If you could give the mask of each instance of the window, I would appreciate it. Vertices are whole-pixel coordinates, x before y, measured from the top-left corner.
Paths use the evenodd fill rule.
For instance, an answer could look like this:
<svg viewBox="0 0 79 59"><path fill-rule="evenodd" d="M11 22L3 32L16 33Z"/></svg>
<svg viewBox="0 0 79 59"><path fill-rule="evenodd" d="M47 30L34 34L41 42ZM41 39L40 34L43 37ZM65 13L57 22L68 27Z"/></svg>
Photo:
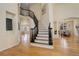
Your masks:
<svg viewBox="0 0 79 59"><path fill-rule="evenodd" d="M6 18L6 30L12 30L13 29L12 24L12 19L8 18Z"/></svg>

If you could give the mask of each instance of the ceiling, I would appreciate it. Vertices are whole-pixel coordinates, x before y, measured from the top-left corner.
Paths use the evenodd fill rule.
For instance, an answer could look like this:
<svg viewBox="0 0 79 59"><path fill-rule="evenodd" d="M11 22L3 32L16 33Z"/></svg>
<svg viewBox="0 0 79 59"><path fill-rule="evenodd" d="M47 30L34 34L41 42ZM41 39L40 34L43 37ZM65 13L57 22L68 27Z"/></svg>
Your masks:
<svg viewBox="0 0 79 59"><path fill-rule="evenodd" d="M31 5L34 5L34 3L21 3L20 6L25 9L29 9Z"/></svg>

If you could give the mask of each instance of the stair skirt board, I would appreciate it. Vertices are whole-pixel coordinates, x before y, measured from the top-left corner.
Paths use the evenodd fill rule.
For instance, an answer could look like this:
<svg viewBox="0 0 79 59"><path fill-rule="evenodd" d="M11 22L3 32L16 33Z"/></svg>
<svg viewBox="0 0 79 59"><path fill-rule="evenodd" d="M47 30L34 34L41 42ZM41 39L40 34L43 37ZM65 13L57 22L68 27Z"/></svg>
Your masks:
<svg viewBox="0 0 79 59"><path fill-rule="evenodd" d="M51 45L47 45L35 43L31 43L32 47L33 46L44 48L52 49L55 48Z"/></svg>

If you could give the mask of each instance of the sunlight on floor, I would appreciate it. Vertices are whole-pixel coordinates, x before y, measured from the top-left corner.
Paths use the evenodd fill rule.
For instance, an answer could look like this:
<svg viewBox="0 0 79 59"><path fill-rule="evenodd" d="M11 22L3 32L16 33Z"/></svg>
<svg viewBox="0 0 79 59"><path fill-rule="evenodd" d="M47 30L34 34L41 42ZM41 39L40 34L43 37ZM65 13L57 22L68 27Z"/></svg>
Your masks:
<svg viewBox="0 0 79 59"><path fill-rule="evenodd" d="M60 41L61 48L68 48L68 43L66 39L65 38L61 38Z"/></svg>
<svg viewBox="0 0 79 59"><path fill-rule="evenodd" d="M17 55L22 56L20 55L25 56L61 56L59 55L66 56L79 56L79 43L74 42L75 39L76 41L76 38L73 38L73 35L72 37L68 38L70 37L64 38L54 39L53 42L54 46L53 44L54 48L54 49L41 48L39 47L31 46L28 48L27 49L27 45L23 43L23 44L24 45L20 44L19 45L14 47L1 52L0 51L0 55L15 55L16 56ZM27 39L27 36L26 37ZM26 39L25 38L25 40L26 40ZM23 39L23 41L24 41L24 40ZM78 44L78 45L77 46L77 44Z"/></svg>
<svg viewBox="0 0 79 59"><path fill-rule="evenodd" d="M24 34L23 36L22 34L22 37L21 41L22 39L22 44L25 45L25 46L30 44L29 35L28 34Z"/></svg>

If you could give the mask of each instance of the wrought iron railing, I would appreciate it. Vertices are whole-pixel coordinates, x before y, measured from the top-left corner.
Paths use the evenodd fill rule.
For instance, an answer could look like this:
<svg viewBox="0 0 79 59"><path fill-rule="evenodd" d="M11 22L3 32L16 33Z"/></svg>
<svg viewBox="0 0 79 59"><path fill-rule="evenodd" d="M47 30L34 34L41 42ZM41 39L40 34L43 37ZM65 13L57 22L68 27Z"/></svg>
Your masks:
<svg viewBox="0 0 79 59"><path fill-rule="evenodd" d="M50 25L52 24L50 22L48 27L49 39L49 45L53 45L52 36L52 29Z"/></svg>

